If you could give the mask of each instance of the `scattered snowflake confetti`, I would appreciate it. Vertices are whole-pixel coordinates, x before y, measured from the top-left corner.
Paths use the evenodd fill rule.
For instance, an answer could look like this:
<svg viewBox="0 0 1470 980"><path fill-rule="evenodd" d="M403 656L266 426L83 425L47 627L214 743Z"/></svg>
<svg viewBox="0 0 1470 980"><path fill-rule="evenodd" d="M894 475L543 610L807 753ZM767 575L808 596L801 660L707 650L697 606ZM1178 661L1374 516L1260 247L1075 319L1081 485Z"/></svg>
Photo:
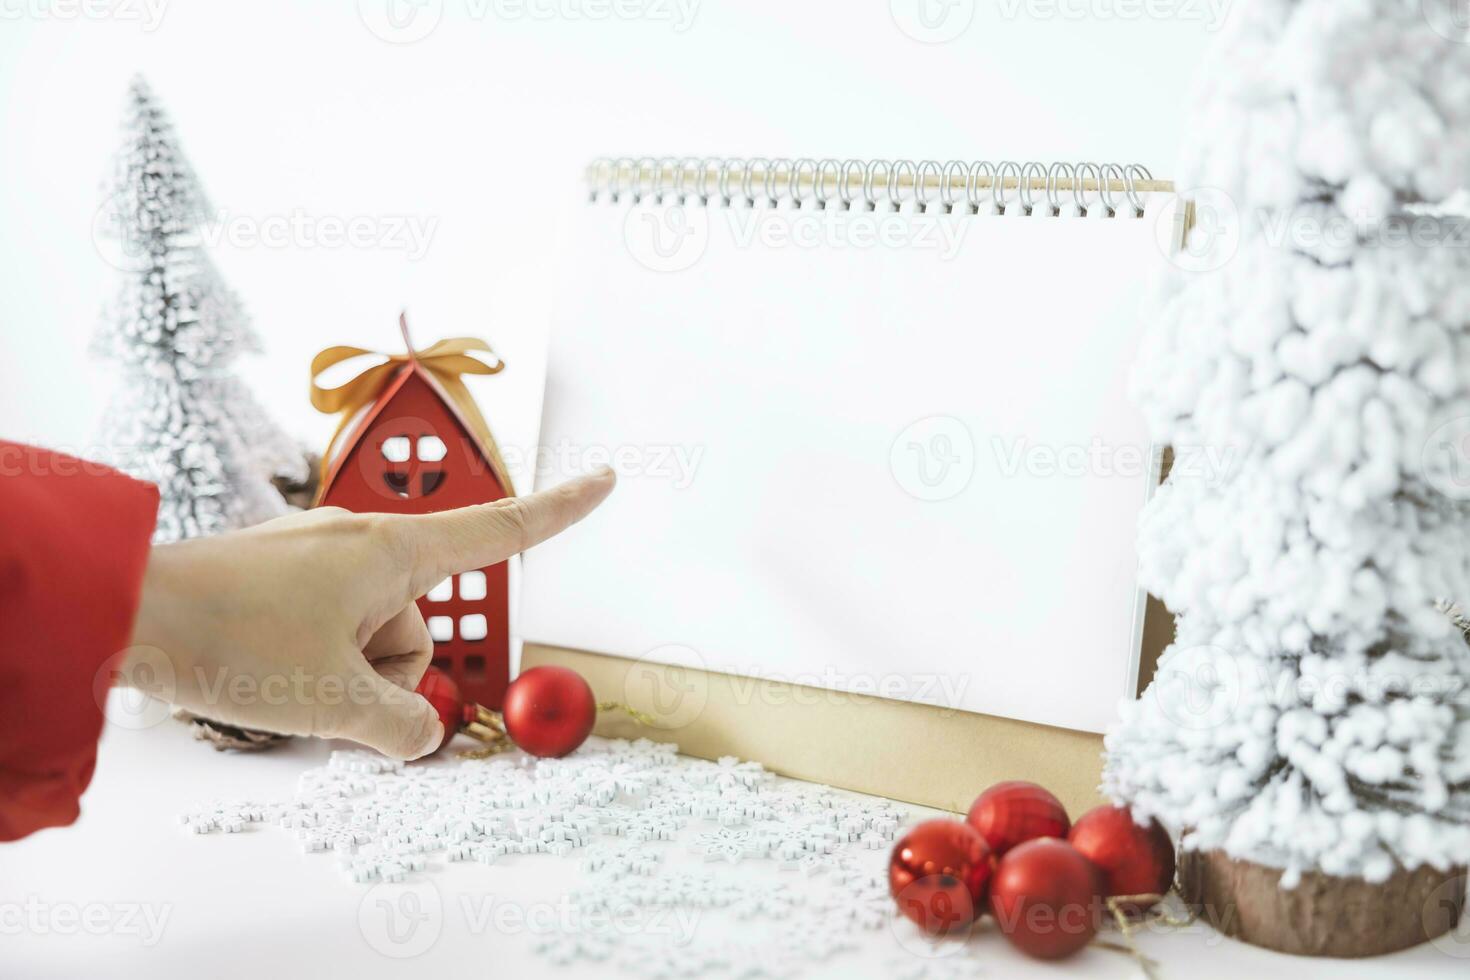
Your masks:
<svg viewBox="0 0 1470 980"><path fill-rule="evenodd" d="M207 805L184 815L184 825L195 833L237 832L251 824L274 825L294 836L305 853L332 855L343 878L362 885L402 882L457 866L576 856L587 885L561 898L570 916L531 936L529 947L550 964L591 963L649 978L717 975L754 978L795 976L854 945L857 935L892 920L892 904L881 876L883 856L872 851L887 846L908 815L903 806L776 778L758 764L727 757L713 762L683 757L666 743L594 739L571 757L545 761L510 752L488 759L406 765L359 750L333 752L327 764L300 774L293 799L271 803L229 802ZM673 866L671 844L705 860ZM735 874L734 863L751 866L750 873Z"/></svg>
<svg viewBox="0 0 1470 980"><path fill-rule="evenodd" d="M768 845L749 830L733 830L726 827L696 835L690 846L709 861L721 859L732 862L739 861L746 857L761 855L768 851Z"/></svg>
<svg viewBox="0 0 1470 980"><path fill-rule="evenodd" d="M181 817L181 821L192 833L203 834L218 832L235 833L242 831L247 824L260 822L265 819L268 808L248 801L238 801L229 803L222 802L194 809Z"/></svg>
<svg viewBox="0 0 1470 980"><path fill-rule="evenodd" d="M601 873L614 880L630 875L647 876L656 873L662 861L663 854L649 847L633 844L619 845L599 845L589 849L582 862L583 869L590 873Z"/></svg>

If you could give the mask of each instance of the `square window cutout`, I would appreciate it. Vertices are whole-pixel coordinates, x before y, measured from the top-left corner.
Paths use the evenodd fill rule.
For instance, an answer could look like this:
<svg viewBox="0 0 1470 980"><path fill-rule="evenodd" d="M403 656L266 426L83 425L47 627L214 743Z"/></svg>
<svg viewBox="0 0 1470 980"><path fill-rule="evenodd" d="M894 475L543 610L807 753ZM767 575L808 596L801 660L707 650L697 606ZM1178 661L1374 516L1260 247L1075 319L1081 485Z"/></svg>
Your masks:
<svg viewBox="0 0 1470 980"><path fill-rule="evenodd" d="M486 577L483 571L470 571L462 573L459 577L459 595L462 600L480 600L485 598L487 594L487 584Z"/></svg>
<svg viewBox="0 0 1470 980"><path fill-rule="evenodd" d="M433 602L442 602L450 600L453 596L453 578L446 578L431 589L427 594L427 598Z"/></svg>
<svg viewBox="0 0 1470 980"><path fill-rule="evenodd" d="M463 664L466 678L472 681L480 681L485 679L486 673L486 658L478 655L471 655L464 658Z"/></svg>
<svg viewBox="0 0 1470 980"><path fill-rule="evenodd" d="M432 639L436 642L446 642L453 639L454 633L454 622L451 616L433 616L428 618L427 623Z"/></svg>
<svg viewBox="0 0 1470 980"><path fill-rule="evenodd" d="M461 617L459 625L461 639L472 641L483 640L487 635L488 630L487 617L482 614L474 614Z"/></svg>
<svg viewBox="0 0 1470 980"><path fill-rule="evenodd" d="M407 462L410 457L410 440L405 436L394 436L383 440L381 451L385 459L391 462Z"/></svg>
<svg viewBox="0 0 1470 980"><path fill-rule="evenodd" d="M437 436L423 436L418 439L416 447L417 457L420 461L437 462L444 459L447 453L447 448L444 442Z"/></svg>

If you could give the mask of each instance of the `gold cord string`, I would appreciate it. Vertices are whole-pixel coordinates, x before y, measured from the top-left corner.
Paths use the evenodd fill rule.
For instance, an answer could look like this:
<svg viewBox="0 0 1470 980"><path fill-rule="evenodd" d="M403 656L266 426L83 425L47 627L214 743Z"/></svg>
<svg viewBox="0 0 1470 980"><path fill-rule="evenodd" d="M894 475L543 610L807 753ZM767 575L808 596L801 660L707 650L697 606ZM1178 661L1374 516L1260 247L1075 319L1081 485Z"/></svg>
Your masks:
<svg viewBox="0 0 1470 980"><path fill-rule="evenodd" d="M1154 923L1171 928L1186 928L1199 920L1196 911L1185 904L1185 915L1181 917L1171 914L1162 905L1172 895L1180 895L1177 884L1166 894L1145 894L1107 897L1105 903L1123 939L1122 944L1102 939L1094 940L1094 945L1127 955L1136 961L1147 980L1160 980L1157 962L1143 954L1136 943L1135 932L1140 923ZM1148 909L1141 914L1129 912L1131 907Z"/></svg>
<svg viewBox="0 0 1470 980"><path fill-rule="evenodd" d="M597 703L598 711L622 711L637 723L643 726L652 727L656 726L656 719L652 716L621 702L606 701Z"/></svg>
<svg viewBox="0 0 1470 980"><path fill-rule="evenodd" d="M461 731L479 740L482 744L479 748L463 750L457 754L460 759L484 759L508 750L513 747L513 743L505 732L503 720L497 713L476 705L476 720L464 726ZM644 726L655 726L656 720L653 716L620 702L606 701L597 703L598 712L619 711L625 713L638 724Z"/></svg>

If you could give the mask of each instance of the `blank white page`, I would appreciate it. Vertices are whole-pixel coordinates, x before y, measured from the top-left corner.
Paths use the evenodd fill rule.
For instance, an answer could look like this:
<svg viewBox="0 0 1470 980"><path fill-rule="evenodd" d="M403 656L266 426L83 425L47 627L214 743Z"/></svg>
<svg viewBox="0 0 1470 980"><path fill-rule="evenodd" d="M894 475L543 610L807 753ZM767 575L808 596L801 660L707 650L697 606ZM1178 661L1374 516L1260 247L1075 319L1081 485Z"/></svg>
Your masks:
<svg viewBox="0 0 1470 980"><path fill-rule="evenodd" d="M573 217L551 339L538 487L610 461L621 477L616 493L588 521L526 554L522 637L530 641L913 701L1089 731L1102 731L1135 683L1143 597L1136 584L1135 521L1151 484L1152 457L1139 412L1126 400L1126 377L1137 346L1139 296L1165 258L1158 215L1100 218L1005 215L938 215L736 206L633 203L582 202Z"/></svg>

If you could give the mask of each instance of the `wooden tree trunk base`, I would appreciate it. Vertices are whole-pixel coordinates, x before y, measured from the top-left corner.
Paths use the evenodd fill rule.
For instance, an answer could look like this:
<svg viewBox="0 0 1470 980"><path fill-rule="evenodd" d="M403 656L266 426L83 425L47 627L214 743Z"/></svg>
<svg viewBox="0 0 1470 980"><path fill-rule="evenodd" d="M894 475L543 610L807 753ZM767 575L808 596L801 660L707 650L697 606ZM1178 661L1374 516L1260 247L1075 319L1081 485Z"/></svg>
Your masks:
<svg viewBox="0 0 1470 980"><path fill-rule="evenodd" d="M1230 858L1221 851L1181 851L1179 858L1179 881L1183 900L1219 932L1252 944L1289 954L1349 958L1380 955L1416 945L1454 930L1464 910L1466 899L1466 869L1460 868L1442 872L1424 866L1412 872L1400 871L1382 884L1305 872L1295 890L1280 889L1281 870Z"/></svg>

